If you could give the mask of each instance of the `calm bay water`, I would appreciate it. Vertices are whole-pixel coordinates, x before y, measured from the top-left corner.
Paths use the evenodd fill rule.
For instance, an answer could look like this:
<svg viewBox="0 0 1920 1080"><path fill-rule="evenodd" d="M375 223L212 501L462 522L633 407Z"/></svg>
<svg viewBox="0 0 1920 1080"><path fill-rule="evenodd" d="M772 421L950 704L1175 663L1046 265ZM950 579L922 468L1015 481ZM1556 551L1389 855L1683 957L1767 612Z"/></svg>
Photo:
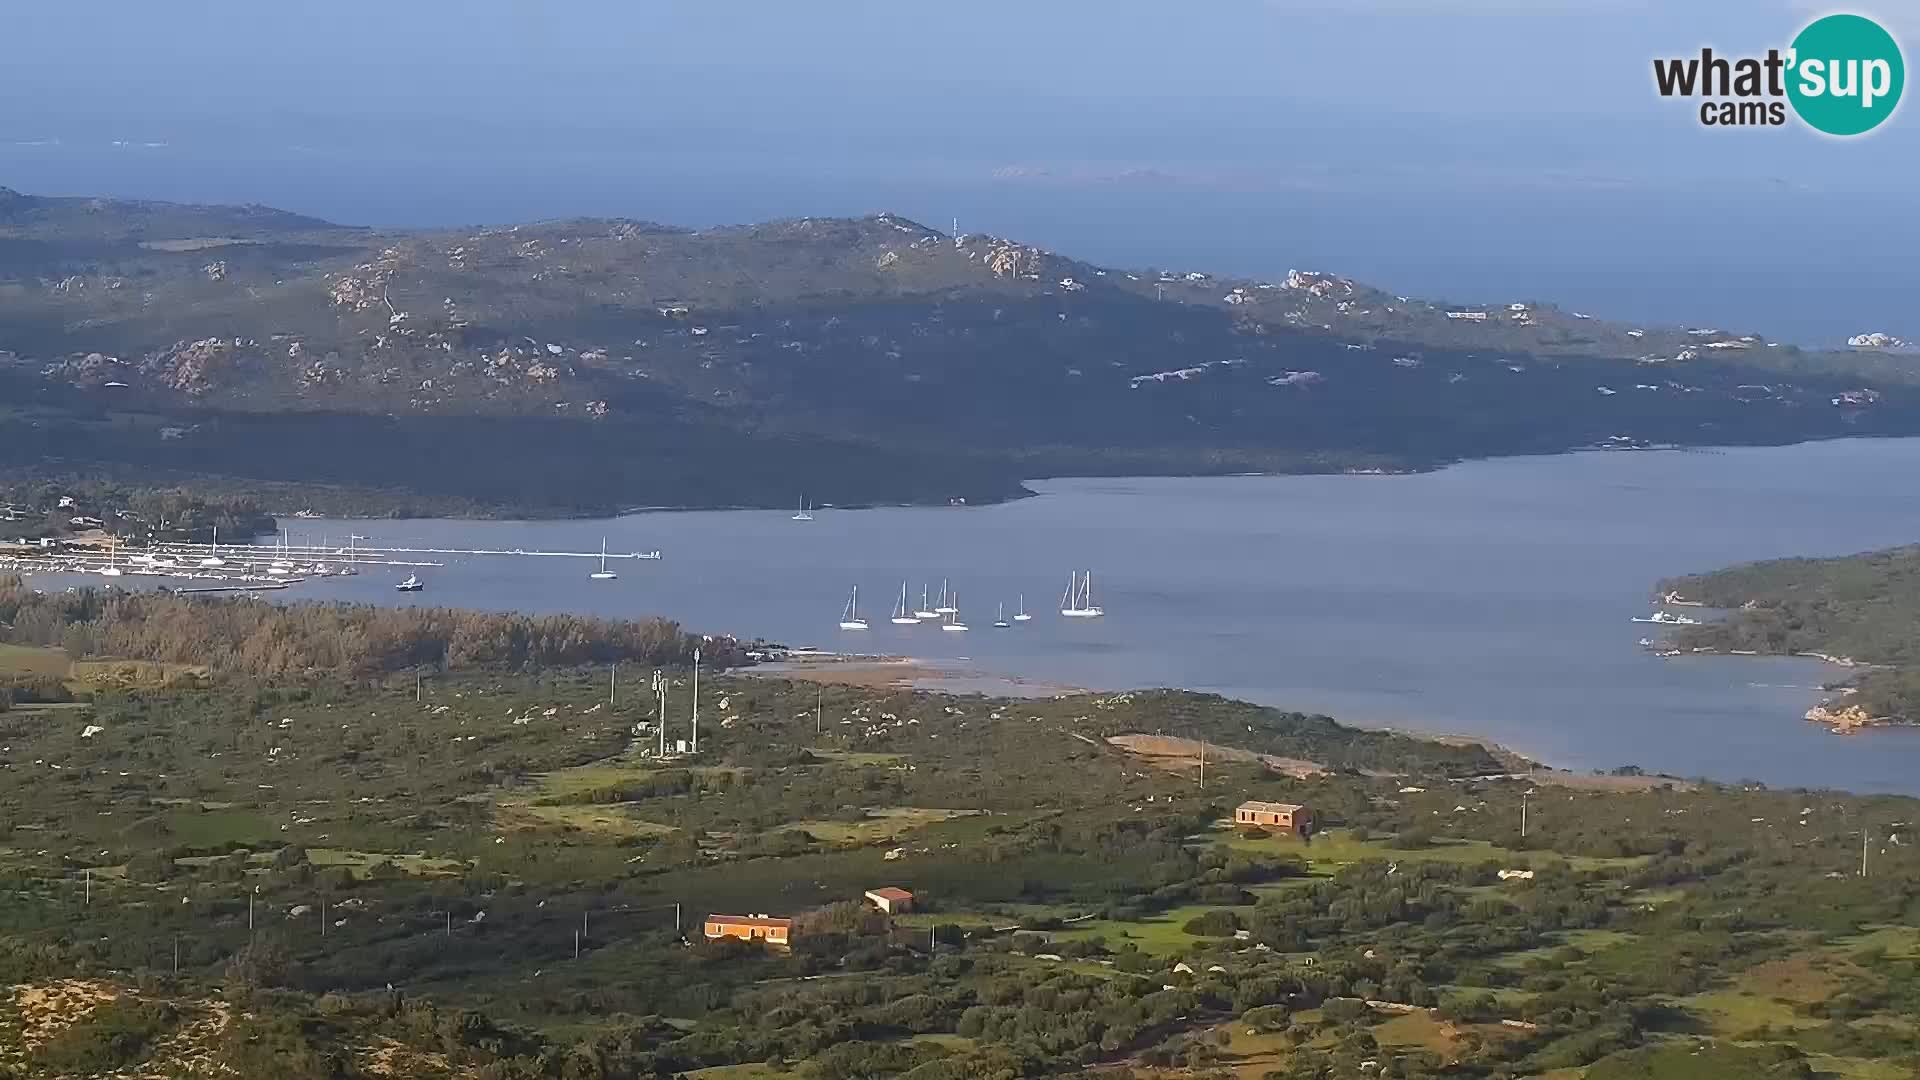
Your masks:
<svg viewBox="0 0 1920 1080"><path fill-rule="evenodd" d="M590 582L584 560L472 557L425 571L426 593L396 594L390 570L301 586L302 597L677 618L693 628L823 647L908 655L998 674L1103 689L1174 685L1329 715L1350 723L1482 736L1557 765L1582 769L1632 764L1668 773L1862 790L1920 792L1920 732L1887 731L1840 739L1800 718L1838 670L1810 661L1758 658L1655 659L1636 645L1657 578L1775 555L1844 553L1920 540L1920 496L1889 481L1920 472L1920 440L1880 440L1705 452L1599 453L1470 463L1425 475L1041 481L1040 497L992 507L822 510L811 524L790 521L791 511L665 512L576 522L288 521L298 536L367 534L375 544L594 551L664 550L662 562L619 562L617 582ZM903 579L914 595L949 578L972 630L961 635L886 622ZM1106 619L1081 621L1056 614L1070 568L1091 567ZM871 632L841 633L835 623L854 583ZM1001 631L989 627L999 603L1011 614L1022 592L1035 620Z"/></svg>

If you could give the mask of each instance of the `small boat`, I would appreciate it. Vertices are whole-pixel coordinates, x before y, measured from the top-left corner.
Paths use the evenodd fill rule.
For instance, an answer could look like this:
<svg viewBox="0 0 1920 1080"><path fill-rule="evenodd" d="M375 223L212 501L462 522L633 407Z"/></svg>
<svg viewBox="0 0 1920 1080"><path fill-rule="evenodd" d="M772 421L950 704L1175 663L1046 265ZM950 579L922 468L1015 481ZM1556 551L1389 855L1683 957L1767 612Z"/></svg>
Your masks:
<svg viewBox="0 0 1920 1080"><path fill-rule="evenodd" d="M815 520L809 508L806 500L803 495L798 511L792 516L791 520L796 521L805 522Z"/></svg>
<svg viewBox="0 0 1920 1080"><path fill-rule="evenodd" d="M921 604L914 614L918 620L937 620L941 614L929 607L928 588L923 585L923 594Z"/></svg>
<svg viewBox="0 0 1920 1080"><path fill-rule="evenodd" d="M1007 628L1011 626L1004 612L1004 604L1002 601L998 608L998 614L996 619L992 625L995 628Z"/></svg>
<svg viewBox="0 0 1920 1080"><path fill-rule="evenodd" d="M1070 587L1063 596L1060 614L1067 617L1086 618L1100 617L1104 615L1104 609L1093 604L1091 590L1091 570L1085 572L1084 577L1076 572L1070 572Z"/></svg>
<svg viewBox="0 0 1920 1080"><path fill-rule="evenodd" d="M663 556L660 550L656 549L651 551L643 553L636 553L633 557L639 560L654 561L661 560Z"/></svg>
<svg viewBox="0 0 1920 1080"><path fill-rule="evenodd" d="M1030 621L1033 616L1026 612L1024 608L1024 593L1019 596L1018 608L1017 612L1013 618L1014 622L1023 622Z"/></svg>
<svg viewBox="0 0 1920 1080"><path fill-rule="evenodd" d="M212 541L209 555L199 561L199 565L203 567L220 567L225 565L225 560L218 555L218 537L217 526L214 526L212 532Z"/></svg>
<svg viewBox="0 0 1920 1080"><path fill-rule="evenodd" d="M405 592L418 592L423 590L424 584L417 576L410 574L407 578L396 584L396 591Z"/></svg>
<svg viewBox="0 0 1920 1080"><path fill-rule="evenodd" d="M1652 638L1642 637L1637 644L1644 648L1652 648L1655 644Z"/></svg>
<svg viewBox="0 0 1920 1080"><path fill-rule="evenodd" d="M1665 611L1657 611L1648 616L1634 617L1631 621L1635 623L1665 625L1700 625L1700 621L1687 616L1673 614Z"/></svg>
<svg viewBox="0 0 1920 1080"><path fill-rule="evenodd" d="M957 607L954 602L949 600L948 581L944 577L940 597L940 604L932 609L937 615L949 615L957 612Z"/></svg>
<svg viewBox="0 0 1920 1080"><path fill-rule="evenodd" d="M959 619L957 603L957 593L954 593L952 601L952 606L947 609L946 620L942 625L943 631L958 632L965 632L970 628Z"/></svg>
<svg viewBox="0 0 1920 1080"><path fill-rule="evenodd" d="M602 550L600 555L599 570L590 574L590 580L613 580L618 578L617 573L608 570L606 561L607 557L607 543L603 536Z"/></svg>
<svg viewBox="0 0 1920 1080"><path fill-rule="evenodd" d="M918 625L919 621L908 609L907 596L907 584L903 581L898 602L890 620L894 625Z"/></svg>
<svg viewBox="0 0 1920 1080"><path fill-rule="evenodd" d="M849 600L843 612L843 616L838 625L841 630L857 631L870 629L867 621L859 617L857 610L857 596L858 586L854 585Z"/></svg>

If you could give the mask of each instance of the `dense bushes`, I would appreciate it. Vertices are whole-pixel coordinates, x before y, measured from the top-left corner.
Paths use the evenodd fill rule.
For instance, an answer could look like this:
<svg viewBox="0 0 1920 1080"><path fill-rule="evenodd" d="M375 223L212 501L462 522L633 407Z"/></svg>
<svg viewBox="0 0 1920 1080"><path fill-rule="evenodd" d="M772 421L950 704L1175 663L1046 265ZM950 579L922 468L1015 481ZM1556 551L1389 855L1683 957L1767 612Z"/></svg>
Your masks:
<svg viewBox="0 0 1920 1080"><path fill-rule="evenodd" d="M160 593L34 593L17 578L0 578L0 639L17 644L64 647L77 658L90 655L196 665L257 678L321 674L361 679L413 667L490 668L516 670L636 661L657 666L690 664L694 648L701 648L703 662L718 668L745 663L744 648L730 638L705 640L664 619L617 621L570 615L532 615L433 608L399 608L323 603L280 605L249 599L190 598Z"/></svg>

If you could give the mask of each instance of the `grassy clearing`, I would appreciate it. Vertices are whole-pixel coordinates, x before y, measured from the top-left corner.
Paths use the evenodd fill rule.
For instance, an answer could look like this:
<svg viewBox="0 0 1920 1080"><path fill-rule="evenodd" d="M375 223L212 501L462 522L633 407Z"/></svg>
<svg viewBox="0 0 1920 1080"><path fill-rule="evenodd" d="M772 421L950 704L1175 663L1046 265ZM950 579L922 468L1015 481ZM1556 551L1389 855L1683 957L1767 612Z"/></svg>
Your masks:
<svg viewBox="0 0 1920 1080"><path fill-rule="evenodd" d="M120 689L157 689L202 683L211 676L206 666L108 659L72 662L67 676L70 684L87 688L110 687Z"/></svg>
<svg viewBox="0 0 1920 1080"><path fill-rule="evenodd" d="M251 848L281 846L275 826L265 816L252 810L226 808L204 809L192 805L170 808L163 816L163 832L173 844L199 848L217 848L233 845Z"/></svg>
<svg viewBox="0 0 1920 1080"><path fill-rule="evenodd" d="M1763 1025L1779 1029L1816 1026L1819 1022L1796 1016L1790 1004L1736 989L1723 989L1703 992L1679 1000L1680 1005L1703 1022L1709 1032L1723 1038L1739 1037Z"/></svg>
<svg viewBox="0 0 1920 1080"><path fill-rule="evenodd" d="M308 861L316 867L346 867L357 878L365 878L370 867L382 862L391 863L396 869L418 876L457 875L466 868L466 864L459 860L432 857L421 854L393 854L336 849L314 848L307 850Z"/></svg>
<svg viewBox="0 0 1920 1080"><path fill-rule="evenodd" d="M1444 1054L1454 1052L1458 1042L1458 1031L1453 1026L1436 1019L1430 1012L1423 1011L1396 1016L1372 1027L1370 1032L1381 1045L1425 1049Z"/></svg>
<svg viewBox="0 0 1920 1080"><path fill-rule="evenodd" d="M1315 874L1328 876L1348 865L1369 860L1428 861L1467 864L1495 861L1514 868L1562 862L1578 870L1637 866L1645 861L1644 857L1610 858L1567 856L1548 851L1515 852L1484 841L1437 837L1426 847L1407 849L1394 848L1389 839L1356 840L1344 829L1335 829L1316 835L1309 843L1286 837L1248 839L1224 827L1208 838L1234 849L1264 855L1298 855L1308 860Z"/></svg>
<svg viewBox="0 0 1920 1080"><path fill-rule="evenodd" d="M905 762L908 755L897 753L874 753L816 748L809 748L808 753L825 761L848 766L860 767L877 766L889 766Z"/></svg>
<svg viewBox="0 0 1920 1080"><path fill-rule="evenodd" d="M0 644L0 675L47 675L65 678L73 664L63 649Z"/></svg>
<svg viewBox="0 0 1920 1080"><path fill-rule="evenodd" d="M589 804L547 805L527 803L498 805L496 812L496 823L502 830L545 830L576 831L614 838L637 838L670 834L676 827L643 820L633 816L627 808L619 804Z"/></svg>
<svg viewBox="0 0 1920 1080"><path fill-rule="evenodd" d="M682 1075L693 1080L769 1080L773 1078L791 1075L775 1069L765 1063L750 1063L744 1064L708 1067L686 1071Z"/></svg>
<svg viewBox="0 0 1920 1080"><path fill-rule="evenodd" d="M1881 950L1890 958L1920 959L1920 927L1887 925L1876 927L1865 933L1837 940L1832 947L1836 951L1846 954L1875 949Z"/></svg>
<svg viewBox="0 0 1920 1080"><path fill-rule="evenodd" d="M782 826L786 831L803 831L824 842L845 845L865 845L894 840L907 833L935 824L975 815L976 811L903 806L866 808L866 818L858 821L805 820Z"/></svg>
<svg viewBox="0 0 1920 1080"><path fill-rule="evenodd" d="M1913 1075L1910 1069L1896 1063L1880 1060L1813 1054L1809 1054L1807 1060L1814 1073L1823 1080L1910 1080Z"/></svg>
<svg viewBox="0 0 1920 1080"><path fill-rule="evenodd" d="M1197 943L1214 939L1200 938L1187 934L1183 928L1188 921L1206 912L1221 909L1221 904L1195 904L1171 908L1151 918L1136 922L1128 922L1104 919L1092 920L1052 933L1056 940L1073 940L1091 937L1104 937L1110 948L1117 948L1126 943L1136 944L1143 952L1165 956L1176 954ZM1232 908L1244 915L1251 913L1252 907Z"/></svg>
<svg viewBox="0 0 1920 1080"><path fill-rule="evenodd" d="M646 776L659 770L652 767L621 763L601 762L544 773L536 777L537 798L565 797L610 787Z"/></svg>
<svg viewBox="0 0 1920 1080"><path fill-rule="evenodd" d="M1221 1048L1224 1058L1223 1065L1239 1080L1260 1080L1266 1073L1280 1069L1285 1063L1290 1051L1290 1045L1281 1034L1255 1031L1236 1021L1230 1021L1218 1027L1228 1033L1228 1042Z"/></svg>

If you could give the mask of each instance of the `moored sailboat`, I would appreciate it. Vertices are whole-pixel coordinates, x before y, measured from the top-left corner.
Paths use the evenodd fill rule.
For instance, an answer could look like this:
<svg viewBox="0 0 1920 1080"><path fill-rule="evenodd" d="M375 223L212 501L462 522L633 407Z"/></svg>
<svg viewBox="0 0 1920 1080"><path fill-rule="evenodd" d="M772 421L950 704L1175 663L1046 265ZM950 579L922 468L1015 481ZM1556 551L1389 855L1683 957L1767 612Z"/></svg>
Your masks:
<svg viewBox="0 0 1920 1080"><path fill-rule="evenodd" d="M920 620L909 610L907 599L907 584L903 581L898 602L890 621L896 625L918 625Z"/></svg>
<svg viewBox="0 0 1920 1080"><path fill-rule="evenodd" d="M839 629L853 631L866 630L870 627L867 621L859 617L857 609L857 602L858 586L854 585L852 589L849 600L843 612L843 616L839 624Z"/></svg>
<svg viewBox="0 0 1920 1080"><path fill-rule="evenodd" d="M1087 570L1083 576L1076 572L1070 572L1070 583L1069 588L1063 598L1060 614L1067 617L1088 618L1104 616L1104 610L1093 603L1091 589L1091 571Z"/></svg>

